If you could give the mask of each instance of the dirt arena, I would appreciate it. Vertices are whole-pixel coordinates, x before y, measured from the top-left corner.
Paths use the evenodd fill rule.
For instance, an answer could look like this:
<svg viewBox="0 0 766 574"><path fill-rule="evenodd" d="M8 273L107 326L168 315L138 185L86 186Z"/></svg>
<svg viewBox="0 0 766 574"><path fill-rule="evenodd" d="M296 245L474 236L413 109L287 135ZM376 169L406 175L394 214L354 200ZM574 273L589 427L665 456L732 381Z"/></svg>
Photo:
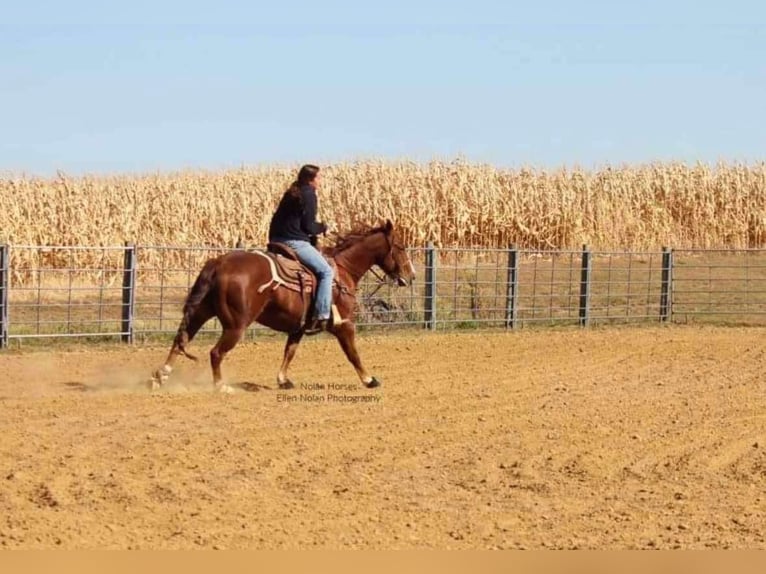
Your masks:
<svg viewBox="0 0 766 574"><path fill-rule="evenodd" d="M167 347L67 346L54 351L10 350L0 354L0 548L531 548L766 548L766 382L764 348L766 329L670 327L541 330L516 333L405 334L367 335L359 341L362 358L384 385L376 391L363 390L334 340L324 336L303 343L290 373L295 383L327 387L280 392L273 389L283 341L273 339L239 345L224 364L224 373L238 391L231 395L212 394L207 363L182 362L165 390L151 395L141 384L162 360ZM190 349L205 356L209 345L194 342Z"/></svg>

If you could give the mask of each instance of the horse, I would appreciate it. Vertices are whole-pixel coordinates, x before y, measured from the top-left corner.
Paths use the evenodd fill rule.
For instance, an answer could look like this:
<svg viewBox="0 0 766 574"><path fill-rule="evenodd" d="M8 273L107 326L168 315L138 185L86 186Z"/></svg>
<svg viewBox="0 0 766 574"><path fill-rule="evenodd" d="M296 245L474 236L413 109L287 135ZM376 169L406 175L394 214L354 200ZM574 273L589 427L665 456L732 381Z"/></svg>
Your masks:
<svg viewBox="0 0 766 574"><path fill-rule="evenodd" d="M292 389L295 385L287 376L288 368L304 335L309 334L306 319L307 311L313 307L310 300L317 282L310 271L296 262L291 263L302 278L297 288L295 282L285 281L277 272L278 256L260 251L233 251L206 261L188 294L183 307L183 316L164 365L152 373L151 386L155 391L168 380L176 357L183 356L196 361L197 357L187 352L187 346L207 320L217 317L222 327L222 334L210 352L214 388L222 392L232 392L231 387L223 382L221 364L225 357L239 342L250 324L256 322L278 332L288 333L283 360L277 376L277 384L280 389ZM364 368L355 344L356 291L360 280L375 264L398 286L409 286L415 279L415 270L389 219L383 225L358 229L337 237L334 245L322 248L321 252L334 269L333 292L333 320L326 330L336 338L363 385L368 388L378 387L381 383Z"/></svg>

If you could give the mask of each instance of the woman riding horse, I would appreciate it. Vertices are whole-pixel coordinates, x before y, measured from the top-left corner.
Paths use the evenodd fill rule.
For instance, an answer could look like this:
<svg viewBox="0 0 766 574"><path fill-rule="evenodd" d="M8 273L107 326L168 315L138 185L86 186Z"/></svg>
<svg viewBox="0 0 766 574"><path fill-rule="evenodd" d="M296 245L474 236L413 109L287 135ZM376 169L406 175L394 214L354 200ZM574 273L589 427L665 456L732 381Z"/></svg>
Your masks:
<svg viewBox="0 0 766 574"><path fill-rule="evenodd" d="M316 221L318 203L316 193L320 180L319 167L312 165L304 165L299 171L297 179L284 194L277 209L272 218L269 230L269 242L285 244L294 250L299 260L315 274L318 282L313 323L309 329L313 332L326 330L331 315L333 271L328 262L314 246L317 236L327 232L327 227L324 223Z"/></svg>
<svg viewBox="0 0 766 574"><path fill-rule="evenodd" d="M255 321L272 329L288 334L283 361L277 377L278 388L286 389L294 386L287 376L288 367L306 330L303 314L303 294L280 282L275 275L275 260L273 255L260 251L234 251L207 261L191 289L183 308L183 316L165 364L152 375L152 388L158 388L167 380L175 360L180 354L196 360L185 348L203 325L211 318L218 317L224 331L210 353L214 384L220 391L231 392L230 388L222 382L221 363L226 355L239 341L250 324ZM414 281L415 271L389 220L383 226L361 230L339 238L334 246L325 250L325 256L334 262L337 272L332 292L341 320L329 326L328 331L336 337L363 384L370 389L380 384L362 365L355 343L355 328L353 320L356 306L356 289L362 277L375 264L402 287Z"/></svg>

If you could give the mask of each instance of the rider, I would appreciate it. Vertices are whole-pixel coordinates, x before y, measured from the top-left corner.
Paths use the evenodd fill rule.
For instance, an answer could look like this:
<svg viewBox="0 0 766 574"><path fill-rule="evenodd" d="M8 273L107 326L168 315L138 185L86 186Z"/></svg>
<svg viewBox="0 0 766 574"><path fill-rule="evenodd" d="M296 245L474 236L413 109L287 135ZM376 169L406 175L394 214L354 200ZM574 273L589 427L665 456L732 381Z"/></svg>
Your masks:
<svg viewBox="0 0 766 574"><path fill-rule="evenodd" d="M320 181L319 167L312 165L304 165L299 171L297 179L284 194L271 221L269 231L269 241L286 244L294 250L301 262L314 272L318 281L314 320L309 330L326 330L328 325L331 313L333 270L327 261L314 246L318 235L327 232L327 227L324 223L316 221L317 209L317 201L316 190Z"/></svg>

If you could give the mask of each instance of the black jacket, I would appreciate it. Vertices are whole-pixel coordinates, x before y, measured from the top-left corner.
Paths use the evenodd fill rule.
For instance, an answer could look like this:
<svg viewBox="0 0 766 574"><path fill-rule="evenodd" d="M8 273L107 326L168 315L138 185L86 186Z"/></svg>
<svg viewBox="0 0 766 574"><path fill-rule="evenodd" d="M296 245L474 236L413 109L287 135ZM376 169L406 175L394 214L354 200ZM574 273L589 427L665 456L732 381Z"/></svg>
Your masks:
<svg viewBox="0 0 766 574"><path fill-rule="evenodd" d="M317 199L315 189L310 185L305 185L300 188L300 195L296 198L289 191L284 194L277 209L272 218L269 230L269 241L292 240L301 240L311 242L311 238L325 232L327 228L325 224L316 221L317 207Z"/></svg>

